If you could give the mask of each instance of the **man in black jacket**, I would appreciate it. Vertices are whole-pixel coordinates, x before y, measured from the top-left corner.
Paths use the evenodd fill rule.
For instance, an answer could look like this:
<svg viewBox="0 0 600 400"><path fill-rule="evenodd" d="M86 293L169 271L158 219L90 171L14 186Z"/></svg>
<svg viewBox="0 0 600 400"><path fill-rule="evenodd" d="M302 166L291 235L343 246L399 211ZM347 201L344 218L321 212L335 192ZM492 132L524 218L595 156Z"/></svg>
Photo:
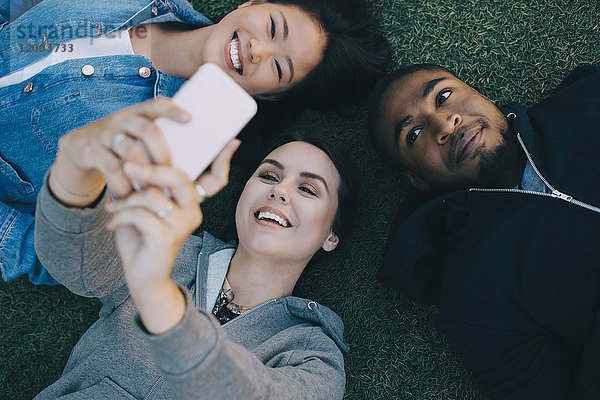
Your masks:
<svg viewBox="0 0 600 400"><path fill-rule="evenodd" d="M600 67L584 66L573 71L549 97L527 110L515 103L499 107L440 66L418 64L392 74L379 84L372 95L370 121L373 143L381 155L400 169L415 188L431 195L415 211L401 208L390 234L388 246L378 278L420 302L439 305L436 326L446 333L483 393L495 399L600 399Z"/></svg>

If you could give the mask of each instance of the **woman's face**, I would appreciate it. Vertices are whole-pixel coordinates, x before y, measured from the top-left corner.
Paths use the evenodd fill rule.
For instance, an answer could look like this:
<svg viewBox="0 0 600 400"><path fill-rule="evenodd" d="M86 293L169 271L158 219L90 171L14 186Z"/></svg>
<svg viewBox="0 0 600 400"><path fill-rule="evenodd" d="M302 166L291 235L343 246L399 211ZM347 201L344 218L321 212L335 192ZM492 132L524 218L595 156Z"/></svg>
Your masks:
<svg viewBox="0 0 600 400"><path fill-rule="evenodd" d="M305 142L290 142L272 151L262 162L254 174L247 182L237 205L235 217L240 248L257 255L279 258L283 261L307 263L320 248L330 252L337 246L338 236L331 231L338 204L338 191L340 177L333 163L322 150Z"/></svg>
<svg viewBox="0 0 600 400"><path fill-rule="evenodd" d="M211 32L202 50L202 62L211 62L217 64L251 95L271 95L281 92L302 80L321 60L327 37L317 22L300 8L295 6L267 3L260 0L254 0L243 4L227 15L217 24L211 27Z"/></svg>

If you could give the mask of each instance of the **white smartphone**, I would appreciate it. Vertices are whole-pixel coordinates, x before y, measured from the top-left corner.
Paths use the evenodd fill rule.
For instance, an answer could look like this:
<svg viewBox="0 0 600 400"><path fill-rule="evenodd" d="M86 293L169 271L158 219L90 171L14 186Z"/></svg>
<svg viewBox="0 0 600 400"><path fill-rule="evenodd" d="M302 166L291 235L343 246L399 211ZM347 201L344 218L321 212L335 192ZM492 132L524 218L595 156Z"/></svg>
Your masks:
<svg viewBox="0 0 600 400"><path fill-rule="evenodd" d="M184 83L172 99L175 104L189 113L192 117L188 123L183 124L164 118L155 119L156 125L162 130L171 153L171 158L174 167L186 173L191 180L195 180L210 164L229 141L237 135L256 113L257 107L256 101L230 77L216 65L208 63L201 66L198 70L188 81Z"/></svg>

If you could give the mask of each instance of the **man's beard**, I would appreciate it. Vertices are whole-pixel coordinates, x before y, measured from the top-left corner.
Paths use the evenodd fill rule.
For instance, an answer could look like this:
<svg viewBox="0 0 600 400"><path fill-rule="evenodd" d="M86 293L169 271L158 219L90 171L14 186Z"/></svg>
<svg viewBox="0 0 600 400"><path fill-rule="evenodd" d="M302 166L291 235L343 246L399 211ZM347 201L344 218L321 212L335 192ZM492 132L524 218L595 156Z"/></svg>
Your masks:
<svg viewBox="0 0 600 400"><path fill-rule="evenodd" d="M508 182L522 169L521 160L524 154L517 139L516 133L507 128L501 130L501 135L504 141L492 151L480 153L480 167L477 176L472 183L473 187L486 187L490 188L495 187L508 188L515 186L519 182Z"/></svg>
<svg viewBox="0 0 600 400"><path fill-rule="evenodd" d="M500 131L502 142L496 146L494 150L489 151L485 149L485 144L475 151L480 159L479 162L479 170L475 177L464 178L460 181L449 185L446 189L468 188L477 187L481 188L485 187L489 188L496 187L505 188L513 186L518 183L509 182L521 167L521 159L524 154L522 151L516 135L508 126L508 122L501 112L500 115L503 119ZM449 141L449 158L445 163L448 170L457 170L461 161L457 161L457 146L464 136L469 127L465 126L452 135ZM482 130L489 129L489 124L483 119L479 119L475 122L481 126Z"/></svg>

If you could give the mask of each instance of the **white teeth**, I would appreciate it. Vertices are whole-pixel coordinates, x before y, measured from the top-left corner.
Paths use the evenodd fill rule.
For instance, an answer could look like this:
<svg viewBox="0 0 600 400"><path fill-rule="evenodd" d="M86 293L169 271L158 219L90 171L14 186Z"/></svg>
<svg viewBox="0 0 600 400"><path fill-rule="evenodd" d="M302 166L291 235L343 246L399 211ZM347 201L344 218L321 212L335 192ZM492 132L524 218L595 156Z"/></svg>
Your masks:
<svg viewBox="0 0 600 400"><path fill-rule="evenodd" d="M288 227L289 223L283 218L277 215L270 212L259 212L258 217L259 220L266 219L274 220L284 227Z"/></svg>
<svg viewBox="0 0 600 400"><path fill-rule="evenodd" d="M239 70L241 67L241 65L239 60L238 51L239 40L240 39L236 38L231 40L230 47L230 57L233 64L235 68Z"/></svg>

